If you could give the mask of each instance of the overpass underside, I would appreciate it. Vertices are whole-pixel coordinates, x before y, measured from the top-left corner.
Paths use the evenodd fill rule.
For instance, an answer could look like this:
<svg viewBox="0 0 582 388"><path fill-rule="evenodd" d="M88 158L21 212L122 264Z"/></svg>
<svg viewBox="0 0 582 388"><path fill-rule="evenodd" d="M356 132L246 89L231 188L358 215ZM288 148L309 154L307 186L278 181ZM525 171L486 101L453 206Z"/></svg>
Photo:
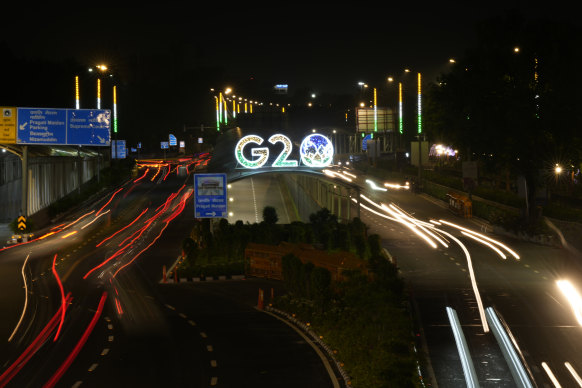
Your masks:
<svg viewBox="0 0 582 388"><path fill-rule="evenodd" d="M227 174L227 182L230 183L260 175L277 175L281 190L286 193L292 205L289 211L295 214L295 218L303 222L309 222L309 216L326 207L332 214L336 215L340 222L346 222L351 220L355 217L359 217L359 188L331 180L319 171L312 169L308 171L290 170L281 170L277 171L269 170L258 172L239 174L235 172Z"/></svg>

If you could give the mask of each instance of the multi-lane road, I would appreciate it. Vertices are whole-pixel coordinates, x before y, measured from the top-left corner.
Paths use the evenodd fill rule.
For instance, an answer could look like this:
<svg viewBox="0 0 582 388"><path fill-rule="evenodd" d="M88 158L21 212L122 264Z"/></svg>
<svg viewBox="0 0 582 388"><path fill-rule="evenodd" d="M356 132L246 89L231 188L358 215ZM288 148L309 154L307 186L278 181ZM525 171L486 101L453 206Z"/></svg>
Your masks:
<svg viewBox="0 0 582 388"><path fill-rule="evenodd" d="M68 219L41 232L34 241L0 251L0 358L0 387L77 386L211 386L246 387L297 386L316 387L337 386L337 379L331 375L310 343L284 323L255 309L258 288L272 288L277 294L284 291L280 282L253 279L223 282L160 284L162 266L171 266L180 254L180 241L189 234L193 224L192 178L153 164L140 170L136 178L80 209ZM465 386L465 377L446 310L448 306L457 312L480 387L512 387L517 385L495 337L484 324L483 309L492 306L505 323L519 350L534 387L582 387L578 376L582 371L582 359L578 350L582 345L580 298L575 291L582 283L578 256L570 251L490 234L473 221L456 217L441 204L422 196L375 181L375 186L351 170L353 183L362 186L360 215L372 233L379 233L388 252L395 258L411 295L411 310L418 322L419 349L429 361L421 367L427 385L446 387ZM233 182L228 189L230 221L261 222L264 206L275 206L281 224L297 220L289 196L276 175L264 174ZM485 237L493 238L519 256L492 242L486 243Z"/></svg>
<svg viewBox="0 0 582 388"><path fill-rule="evenodd" d="M85 204L60 223L37 233L37 239L0 250L0 338L0 387L94 387L113 386L170 387L265 387L280 386L337 387L337 378L329 371L311 343L284 322L256 309L258 288L283 292L280 283L257 279L199 284L169 284L161 282L163 266L171 267L181 253L181 243L194 227L193 189L191 176L178 173L176 166L152 162L142 167L134 179L102 196L99 201ZM269 188L257 183L256 192Z"/></svg>
<svg viewBox="0 0 582 388"><path fill-rule="evenodd" d="M582 288L581 256L571 250L536 244L505 236L495 236L478 221L461 218L448 211L446 204L401 188L394 189L380 181L368 182L367 200L363 199L361 216L372 232L381 235L384 246L395 259L409 287L413 308L420 323L418 333L425 345L424 350L431 363L425 369L425 378L441 387L466 386L463 370L446 310L448 306L457 312L480 386L486 387L513 387L517 385L489 325L483 326L482 310L492 307L506 324L532 386L547 387L582 387L582 356L579 351L582 347L582 300L576 290ZM369 177L358 177L363 187ZM397 205L390 212L385 209L391 204ZM509 251L492 241L501 242ZM402 215L394 210L407 212ZM425 232L435 232L433 236ZM439 242L439 237L446 245Z"/></svg>

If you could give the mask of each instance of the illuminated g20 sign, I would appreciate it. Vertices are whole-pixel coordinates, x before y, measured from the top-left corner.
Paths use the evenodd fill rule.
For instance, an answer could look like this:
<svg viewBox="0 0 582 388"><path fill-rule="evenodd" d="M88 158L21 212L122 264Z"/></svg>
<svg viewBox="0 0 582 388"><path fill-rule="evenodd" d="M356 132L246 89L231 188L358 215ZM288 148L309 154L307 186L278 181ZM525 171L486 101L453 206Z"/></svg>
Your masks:
<svg viewBox="0 0 582 388"><path fill-rule="evenodd" d="M333 145L329 139L323 135L319 134L311 134L303 139L299 152L302 164L309 167L326 167L332 163L334 152ZM253 147L250 150L251 159L245 157L243 151L247 145L251 143L260 146L264 143L264 139L257 135L247 135L240 139L235 148L235 156L238 162L243 168L254 169L264 167L269 158L269 147ZM270 167L296 167L300 163L296 160L288 159L292 151L292 142L287 136L280 134L276 134L269 137L268 141L270 144L283 143L283 149L276 158Z"/></svg>

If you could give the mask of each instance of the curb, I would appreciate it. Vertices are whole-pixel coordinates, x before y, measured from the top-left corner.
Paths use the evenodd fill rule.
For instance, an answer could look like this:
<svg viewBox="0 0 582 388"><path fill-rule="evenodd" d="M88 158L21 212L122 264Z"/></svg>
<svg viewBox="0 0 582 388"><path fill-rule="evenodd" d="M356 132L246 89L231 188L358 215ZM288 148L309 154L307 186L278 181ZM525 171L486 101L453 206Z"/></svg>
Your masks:
<svg viewBox="0 0 582 388"><path fill-rule="evenodd" d="M347 387L351 386L351 380L348 374L343 368L343 364L336 359L333 350L325 343L321 339L308 325L298 320L291 315L285 312L269 306L265 306L264 311L267 312L284 320L290 325L294 326L298 330L299 330L309 337L310 340L314 342L320 349L326 353L325 355L327 359L333 363L333 367L340 376L343 381L343 386Z"/></svg>
<svg viewBox="0 0 582 388"><path fill-rule="evenodd" d="M160 284L183 283L200 283L216 281L237 280L245 280L247 276L240 274L242 275L223 275L212 277L200 277L188 278L190 277L183 278L179 278L177 282L172 277L168 277L164 283L163 279L159 281Z"/></svg>

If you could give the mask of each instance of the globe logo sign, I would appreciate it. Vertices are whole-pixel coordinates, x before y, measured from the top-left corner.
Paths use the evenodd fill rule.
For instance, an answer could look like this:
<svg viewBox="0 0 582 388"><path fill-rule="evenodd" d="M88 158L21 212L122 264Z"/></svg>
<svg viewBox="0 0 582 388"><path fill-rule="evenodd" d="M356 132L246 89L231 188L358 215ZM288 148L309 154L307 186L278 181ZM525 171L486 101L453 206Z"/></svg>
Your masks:
<svg viewBox="0 0 582 388"><path fill-rule="evenodd" d="M312 134L303 139L300 148L300 154L302 163L307 166L312 167L324 167L330 165L333 160L334 151L332 142L325 136L320 134Z"/></svg>

